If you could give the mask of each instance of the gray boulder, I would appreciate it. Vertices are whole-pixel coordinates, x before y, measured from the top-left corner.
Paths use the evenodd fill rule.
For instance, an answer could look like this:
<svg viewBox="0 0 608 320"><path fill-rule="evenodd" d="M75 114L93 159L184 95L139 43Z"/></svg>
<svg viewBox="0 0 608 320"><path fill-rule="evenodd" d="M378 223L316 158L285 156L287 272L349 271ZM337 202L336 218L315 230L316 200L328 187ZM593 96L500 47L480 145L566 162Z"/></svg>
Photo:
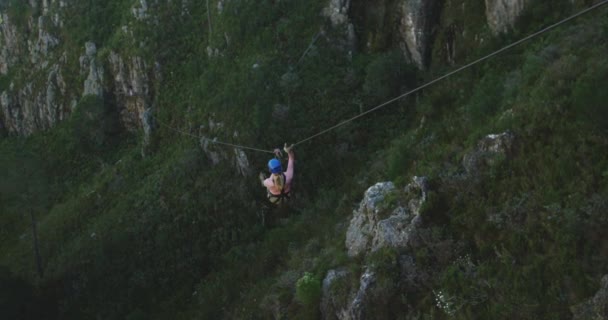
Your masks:
<svg viewBox="0 0 608 320"><path fill-rule="evenodd" d="M371 243L377 224L380 219L381 205L386 196L394 191L395 187L392 182L382 182L374 185L365 192L364 197L360 204L358 209L354 211L354 214L347 231L345 244L348 250L348 255L352 257L357 256L367 251Z"/></svg>
<svg viewBox="0 0 608 320"><path fill-rule="evenodd" d="M394 184L390 182L377 183L366 191L358 209L354 211L346 236L345 246L347 247L349 256L353 257L377 251L383 248L406 248L417 243L417 231L422 223L419 213L421 207L426 200L428 189L428 183L426 177L414 177L404 190L395 190ZM387 196L398 201L395 203L388 203Z"/></svg>

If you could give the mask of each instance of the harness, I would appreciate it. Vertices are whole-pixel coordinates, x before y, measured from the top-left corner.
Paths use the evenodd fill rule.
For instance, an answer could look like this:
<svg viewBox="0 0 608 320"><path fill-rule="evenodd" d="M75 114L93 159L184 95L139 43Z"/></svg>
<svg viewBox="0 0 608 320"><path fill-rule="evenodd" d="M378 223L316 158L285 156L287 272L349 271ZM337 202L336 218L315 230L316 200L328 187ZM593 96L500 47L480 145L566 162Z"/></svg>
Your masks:
<svg viewBox="0 0 608 320"><path fill-rule="evenodd" d="M277 205L286 202L286 200L290 198L290 192L285 192L285 186L284 186L279 195L272 194L269 190L267 196L268 200L272 203ZM284 173L282 173L284 184L287 182L286 177Z"/></svg>

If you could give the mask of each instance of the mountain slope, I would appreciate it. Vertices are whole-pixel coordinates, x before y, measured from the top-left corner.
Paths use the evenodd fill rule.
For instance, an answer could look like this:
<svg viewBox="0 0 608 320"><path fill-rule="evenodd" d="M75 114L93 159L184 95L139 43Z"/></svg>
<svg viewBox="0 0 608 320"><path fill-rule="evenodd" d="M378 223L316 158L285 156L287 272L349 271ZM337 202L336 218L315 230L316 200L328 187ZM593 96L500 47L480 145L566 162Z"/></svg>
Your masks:
<svg viewBox="0 0 608 320"><path fill-rule="evenodd" d="M270 155L211 144L209 139L266 149L305 139L588 6L587 1L517 2L503 10L496 1L250 1L0 1L2 15L0 48L0 155L0 276L2 300L2 313L12 318L35 319L207 318L442 319L578 319L602 310L600 279L606 274L608 244L604 238L608 171L606 93L599 89L608 76L605 9L601 9L506 53L296 147L296 194L291 208L281 212L269 208L256 178Z"/></svg>

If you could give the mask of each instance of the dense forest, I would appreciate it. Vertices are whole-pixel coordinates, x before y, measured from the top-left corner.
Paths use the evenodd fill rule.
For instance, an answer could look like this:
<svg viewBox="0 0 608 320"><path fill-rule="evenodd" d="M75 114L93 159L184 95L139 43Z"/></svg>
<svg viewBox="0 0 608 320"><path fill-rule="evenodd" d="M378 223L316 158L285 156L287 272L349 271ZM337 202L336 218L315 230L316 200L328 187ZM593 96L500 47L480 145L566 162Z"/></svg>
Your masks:
<svg viewBox="0 0 608 320"><path fill-rule="evenodd" d="M592 0L512 1L510 5L495 0L375 0L371 1L299 0L0 0L0 319L608 319L608 89L608 5ZM297 142L293 194L287 206L278 208L269 203L258 178L276 147ZM561 24L487 60L467 65L561 20ZM562 20L593 6L586 14L566 21Z"/></svg>

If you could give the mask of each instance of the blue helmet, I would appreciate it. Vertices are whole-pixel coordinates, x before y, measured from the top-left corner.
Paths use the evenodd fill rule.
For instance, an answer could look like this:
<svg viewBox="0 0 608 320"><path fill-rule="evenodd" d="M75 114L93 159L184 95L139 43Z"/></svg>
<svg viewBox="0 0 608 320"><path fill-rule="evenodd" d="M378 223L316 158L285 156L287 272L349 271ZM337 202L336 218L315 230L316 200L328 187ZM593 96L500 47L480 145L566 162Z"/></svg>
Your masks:
<svg viewBox="0 0 608 320"><path fill-rule="evenodd" d="M274 158L268 162L268 167L271 173L282 173L282 167L281 163L278 159Z"/></svg>

